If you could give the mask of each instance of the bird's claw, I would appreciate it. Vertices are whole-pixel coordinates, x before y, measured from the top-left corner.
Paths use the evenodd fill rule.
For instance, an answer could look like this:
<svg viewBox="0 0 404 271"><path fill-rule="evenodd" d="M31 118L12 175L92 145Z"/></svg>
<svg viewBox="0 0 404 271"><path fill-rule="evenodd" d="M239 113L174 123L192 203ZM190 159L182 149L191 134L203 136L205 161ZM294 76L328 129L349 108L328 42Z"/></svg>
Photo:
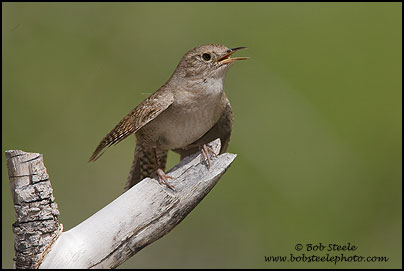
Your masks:
<svg viewBox="0 0 404 271"><path fill-rule="evenodd" d="M157 174L159 183L161 184L163 183L172 190L175 191L175 188L171 185L168 183L168 179L176 180L176 178L170 176L166 174L165 174L163 170L159 168L158 170L157 168Z"/></svg>
<svg viewBox="0 0 404 271"><path fill-rule="evenodd" d="M201 148L201 153L204 160L205 161L206 161L208 169L210 169L210 168L211 162L210 164L211 159L210 158L211 156L216 157L217 155L213 149L213 148L208 145L204 144L203 144Z"/></svg>

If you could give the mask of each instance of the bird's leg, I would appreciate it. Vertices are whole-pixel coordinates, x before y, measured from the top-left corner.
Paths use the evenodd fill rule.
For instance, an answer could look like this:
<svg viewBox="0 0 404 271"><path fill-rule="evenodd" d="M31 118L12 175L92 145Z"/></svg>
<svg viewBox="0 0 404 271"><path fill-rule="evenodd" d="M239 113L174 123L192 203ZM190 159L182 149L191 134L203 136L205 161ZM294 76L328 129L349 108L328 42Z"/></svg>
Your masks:
<svg viewBox="0 0 404 271"><path fill-rule="evenodd" d="M168 183L167 179L171 179L175 180L175 178L168 175L164 173L164 171L160 168L159 167L158 159L156 150L157 149L153 148L155 159L156 169L157 177L158 175L158 180L160 184L163 182L164 182L164 184L172 190L175 191L174 187Z"/></svg>
<svg viewBox="0 0 404 271"><path fill-rule="evenodd" d="M208 169L210 169L210 155L215 156L216 156L216 154L213 149L209 146L205 144L203 144L201 148L201 153L204 160L206 161Z"/></svg>

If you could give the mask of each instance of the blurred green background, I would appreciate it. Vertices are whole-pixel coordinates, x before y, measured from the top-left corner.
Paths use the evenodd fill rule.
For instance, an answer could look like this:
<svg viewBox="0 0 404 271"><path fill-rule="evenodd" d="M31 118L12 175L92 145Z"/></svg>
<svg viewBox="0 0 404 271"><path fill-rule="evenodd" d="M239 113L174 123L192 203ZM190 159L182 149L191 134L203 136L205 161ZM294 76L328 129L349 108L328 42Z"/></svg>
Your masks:
<svg viewBox="0 0 404 271"><path fill-rule="evenodd" d="M101 138L127 113L167 80L185 52L200 44L220 43L230 47L249 46L237 56L251 56L249 60L235 64L228 73L225 88L235 114L233 134L228 151L239 155L218 184L191 214L169 234L144 249L120 267L125 268L312 268L336 267L343 268L399 268L402 263L402 22L402 3L55 3L2 3L2 228L2 268L13 267L13 235L10 225L16 220L9 188L4 150L13 149L42 153L52 182L65 230L72 228L120 195L131 163L135 142L133 136L107 151L97 163L86 163ZM359 249L344 255L383 256L390 258L387 263L286 263L265 263L264 256L310 255L314 253L294 251L295 244L320 243L355 244ZM169 154L169 168L178 162L176 154Z"/></svg>

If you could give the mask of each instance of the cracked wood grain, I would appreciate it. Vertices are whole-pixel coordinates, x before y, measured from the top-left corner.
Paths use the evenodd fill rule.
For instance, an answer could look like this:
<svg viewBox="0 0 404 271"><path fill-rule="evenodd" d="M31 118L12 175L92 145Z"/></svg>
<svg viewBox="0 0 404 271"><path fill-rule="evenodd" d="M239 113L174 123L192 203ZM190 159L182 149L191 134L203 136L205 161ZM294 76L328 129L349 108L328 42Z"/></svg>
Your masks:
<svg viewBox="0 0 404 271"><path fill-rule="evenodd" d="M13 201L16 214L16 222L12 224L15 240L15 259L14 267L18 269L30 269L37 268L54 240L58 236L60 227L58 220L59 211L53 196L53 192L46 169L44 165L42 155L35 153L28 153L18 150L11 150L6 152L7 165Z"/></svg>

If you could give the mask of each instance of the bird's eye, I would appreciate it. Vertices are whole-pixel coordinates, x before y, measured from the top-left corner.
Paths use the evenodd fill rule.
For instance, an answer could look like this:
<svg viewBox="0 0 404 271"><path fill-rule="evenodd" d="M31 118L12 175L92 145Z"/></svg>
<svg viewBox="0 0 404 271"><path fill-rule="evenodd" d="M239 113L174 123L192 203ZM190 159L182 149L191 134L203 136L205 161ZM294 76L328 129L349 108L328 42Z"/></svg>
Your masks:
<svg viewBox="0 0 404 271"><path fill-rule="evenodd" d="M206 53L202 54L202 56L203 60L208 61L212 60L211 59L211 55L209 53Z"/></svg>

